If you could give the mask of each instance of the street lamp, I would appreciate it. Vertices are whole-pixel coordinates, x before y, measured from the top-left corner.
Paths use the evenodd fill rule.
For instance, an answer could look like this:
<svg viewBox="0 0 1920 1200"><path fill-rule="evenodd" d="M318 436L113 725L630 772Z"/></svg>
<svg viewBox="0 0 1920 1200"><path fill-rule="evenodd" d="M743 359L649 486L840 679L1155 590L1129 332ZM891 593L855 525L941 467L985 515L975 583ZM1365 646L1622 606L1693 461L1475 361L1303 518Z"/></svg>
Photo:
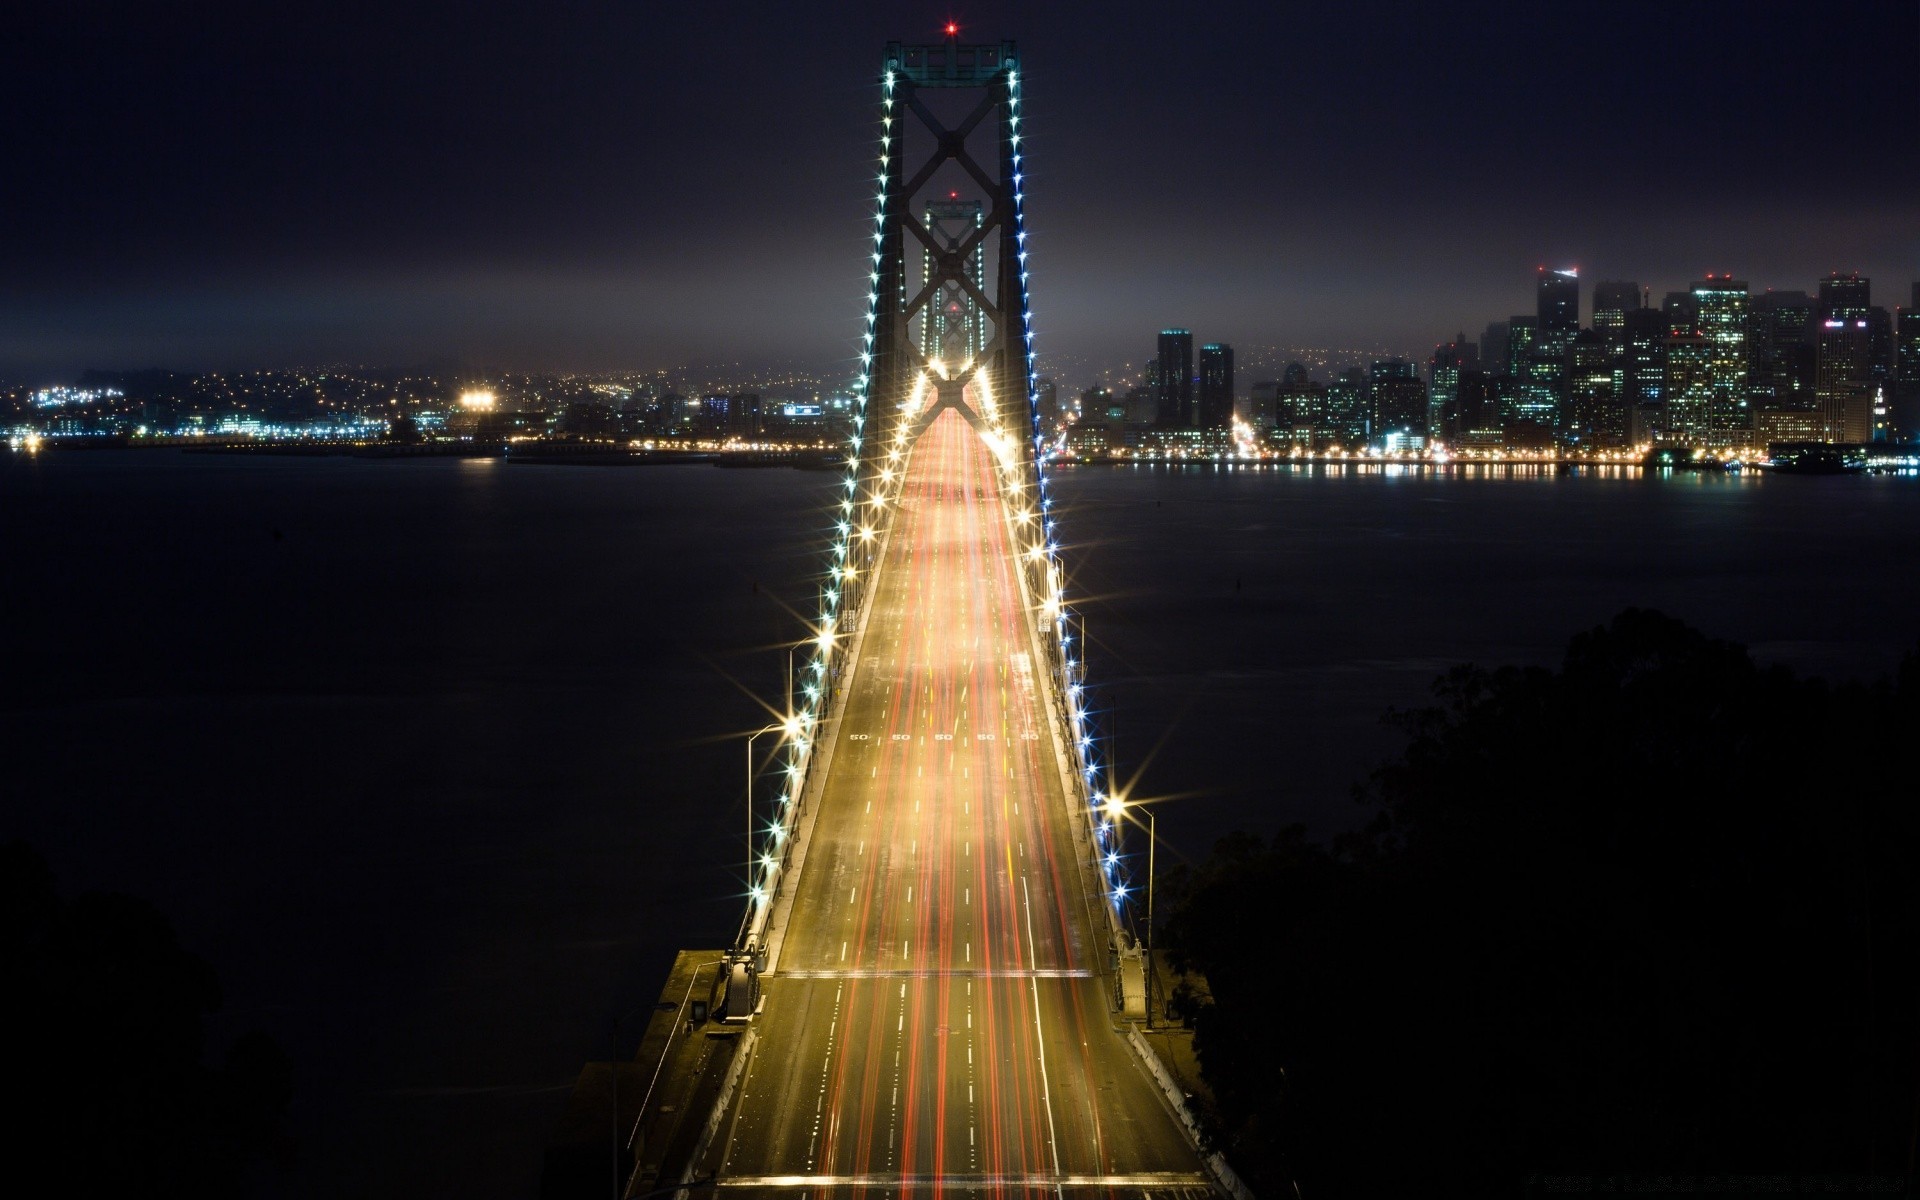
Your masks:
<svg viewBox="0 0 1920 1200"><path fill-rule="evenodd" d="M774 732L791 732L796 723L790 716L787 721L768 725L749 734L746 740L746 817L745 821L746 843L746 859L750 886L753 867L752 791L756 773L752 747L759 736Z"/></svg>

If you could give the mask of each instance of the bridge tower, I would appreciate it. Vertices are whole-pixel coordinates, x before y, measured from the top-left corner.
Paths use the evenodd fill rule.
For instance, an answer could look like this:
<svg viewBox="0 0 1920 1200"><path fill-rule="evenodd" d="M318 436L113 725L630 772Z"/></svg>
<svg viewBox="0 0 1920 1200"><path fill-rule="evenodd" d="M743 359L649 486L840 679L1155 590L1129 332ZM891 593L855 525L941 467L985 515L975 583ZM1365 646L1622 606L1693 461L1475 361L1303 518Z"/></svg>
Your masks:
<svg viewBox="0 0 1920 1200"><path fill-rule="evenodd" d="M971 383L981 370L1010 427L1021 430L1021 460L1032 463L1035 377L1026 261L1019 61L1014 42L962 44L951 24L944 44L887 44L881 80L883 92L867 331L862 356L866 433L875 448L890 445L902 419L928 418L937 407L958 403L957 388L938 385ZM937 305L965 297L975 326L968 343L971 361L939 363L948 378L927 380L936 403L914 404L915 389L934 362L924 330L942 323ZM953 219L977 203L980 216L964 223ZM944 176L977 196L940 188ZM914 337L914 321L922 322L923 337Z"/></svg>

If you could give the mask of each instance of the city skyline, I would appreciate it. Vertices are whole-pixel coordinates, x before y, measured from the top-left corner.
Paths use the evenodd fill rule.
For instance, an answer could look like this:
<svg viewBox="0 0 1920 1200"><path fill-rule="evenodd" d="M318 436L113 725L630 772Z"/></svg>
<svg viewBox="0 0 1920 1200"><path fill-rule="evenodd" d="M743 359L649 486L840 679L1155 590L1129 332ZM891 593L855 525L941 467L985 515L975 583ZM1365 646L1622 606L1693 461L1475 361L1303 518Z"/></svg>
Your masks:
<svg viewBox="0 0 1920 1200"><path fill-rule="evenodd" d="M0 374L45 383L90 367L213 370L334 361L409 363L458 359L516 371L654 369L698 360L852 362L860 321L860 278L846 266L867 214L858 181L877 90L834 82L871 73L853 50L901 33L900 14L883 5L801 22L607 5L536 17L484 6L282 14L215 8L191 27L132 7L36 9L0 61L0 87L24 119L14 158L28 180L4 202L22 239L0 340ZM1046 231L1033 248L1047 279L1038 347L1043 359L1134 361L1134 328L1182 323L1226 343L1381 344L1408 354L1515 309L1512 281L1541 263L1670 291L1712 272L1798 289L1829 272L1857 270L1897 289L1920 274L1920 163L1900 151L1908 79L1920 60L1920 12L1903 3L1857 6L1809 23L1790 13L1713 3L1662 17L1658 40L1559 18L1521 23L1513 5L1468 10L1208 11L1171 26L1157 9L1124 5L1022 16L989 4L953 14L970 40L1016 35L1041 68L1030 82ZM796 242L798 227L842 232Z"/></svg>

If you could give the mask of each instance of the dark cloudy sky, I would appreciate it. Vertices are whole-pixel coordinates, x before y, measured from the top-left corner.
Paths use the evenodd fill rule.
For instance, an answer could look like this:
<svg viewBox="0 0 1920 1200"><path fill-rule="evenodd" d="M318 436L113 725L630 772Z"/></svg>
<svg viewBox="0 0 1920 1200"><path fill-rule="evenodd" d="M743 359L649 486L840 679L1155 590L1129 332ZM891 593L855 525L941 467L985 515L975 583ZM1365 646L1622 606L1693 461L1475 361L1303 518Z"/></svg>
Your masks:
<svg viewBox="0 0 1920 1200"><path fill-rule="evenodd" d="M1808 288L1828 268L1866 271L1881 303L1904 303L1920 270L1920 3L1624 0L1618 3L926 4L773 5L593 0L180 3L16 0L1 17L0 370L34 380L94 365L208 367L457 357L503 368L603 368L720 360L829 362L850 355L860 324L878 57L888 38L929 39L950 12L978 40L1018 39L1026 62L1034 290L1042 353L1077 363L1139 359L1159 325L1182 322L1209 340L1423 349L1445 334L1529 309L1535 264L1578 264L1588 278L1635 278L1663 292L1712 269L1764 286Z"/></svg>

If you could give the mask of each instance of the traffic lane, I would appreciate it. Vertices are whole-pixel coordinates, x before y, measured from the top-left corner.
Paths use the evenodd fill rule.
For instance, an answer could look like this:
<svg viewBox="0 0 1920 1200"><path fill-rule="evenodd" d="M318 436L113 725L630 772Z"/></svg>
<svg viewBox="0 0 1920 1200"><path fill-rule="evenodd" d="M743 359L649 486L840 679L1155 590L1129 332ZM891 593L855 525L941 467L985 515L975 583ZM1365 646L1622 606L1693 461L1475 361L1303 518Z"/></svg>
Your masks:
<svg viewBox="0 0 1920 1200"><path fill-rule="evenodd" d="M936 820L904 823L899 818L953 816L982 816L961 838L958 854L965 858L977 844L988 855L1001 850L990 842L1005 838L1008 857L1024 858L1057 844L1060 832L1044 819L1049 789L1031 787L1035 758L1040 737L1031 695L1005 660L994 665L996 685L978 685L983 665L978 659L962 662L962 679L931 680L913 669L885 699L878 687L861 688L840 724L842 743L823 807L839 819L821 821L815 831L808 876L799 885L806 892L824 867L835 893L875 897L874 877L902 847L925 870L954 857L952 846L942 847L944 828ZM913 884L904 896L887 895L884 906L896 919L876 929L874 938L800 946L782 956L791 964L813 966L912 953ZM1057 957L1071 957L1070 941L1049 925L1044 944ZM956 684L971 708L954 715L943 699ZM1026 703L1017 715L1001 707L1011 681ZM795 922L788 938L805 942L806 933L832 933L820 925ZM847 803L834 793L849 787L856 793ZM1048 911L1062 913L1065 907L1049 897ZM1017 937L1001 937L999 944L1020 944ZM1038 770L1049 778L1056 773L1042 763ZM1058 879L1049 877L1048 887L1058 891ZM989 640L1004 646L1004 632ZM922 896L938 892L923 885Z"/></svg>
<svg viewBox="0 0 1920 1200"><path fill-rule="evenodd" d="M817 998L798 1007L808 1014L806 1053L820 1054L818 1129L801 1155L805 1172L820 1169L822 1157L837 1160L835 1178L853 1178L879 1164L891 1171L913 1173L915 1162L974 1175L984 1154L997 1176L1043 1173L1056 1180L1066 1168L1055 1157L1083 1160L1082 1171L1100 1171L1108 1143L1102 1132L1139 1119L1099 1095L1102 1083L1085 1082L1066 1116L1054 1105L1053 1076L1106 1082L1107 1091L1154 1099L1151 1087L1119 1087L1087 1057L1103 1046L1109 1066L1129 1053L1111 1029L1087 1028L1086 996L1104 1017L1104 997L1088 987L1077 1000L1059 982L988 976L963 980L966 1065L986 1072L988 1081L970 1080L964 1106L954 1069L953 982L933 985L943 994L936 1004L923 981L867 977L833 979L834 1000L830 1014ZM936 894L924 881L955 875L952 850L958 837L961 872L980 871L983 893L1004 910L1000 942L1010 948L1007 961L1020 967L1039 944L1039 925L1028 919L1023 939L1013 903L1013 879L1020 877L1023 905L1030 915L1035 873L1022 866L1057 823L1064 833L1064 805L1047 803L1033 782L1051 781L1055 800L1060 793L1050 745L1021 747L1017 757L1001 745L1000 764L1014 785L998 793L1000 828L991 831L997 780L987 774L961 801L957 817L972 817L973 797L979 796L979 822L959 822L950 803L935 804L958 756L929 731L909 735L883 773L880 762L868 764L868 781L891 774L893 799L869 794L839 808L851 824L853 865L880 904L880 919L858 944L876 952L875 963L890 945L913 963L912 936L906 930L932 928L931 901L908 920L916 888L922 897ZM931 726L952 713L954 680L926 670L928 663L950 666L984 640L1025 642L1024 615L1006 596L1018 595L1002 554L997 585L985 578L993 572L971 573L971 587L951 577L957 559L938 536L924 536L919 554L910 538L891 578L904 581L896 604L884 572L873 615L885 658L910 667L863 691L868 705L883 697L879 716ZM986 711L976 719L1011 728L1016 717L1029 728L1042 720L1030 665L996 654L1001 684L975 698ZM937 942L945 970L957 944L963 961L970 952L966 937L979 917L960 912L957 921L919 939L929 955ZM791 1163L798 1148L797 1134L805 1124L805 1103L782 1105L790 1135L772 1157ZM760 1093L805 1100L805 1079L791 1076ZM886 862L868 847L904 843L904 862ZM1069 908L1049 900L1042 902L1063 927L1070 927ZM984 1090L992 1090L991 1112L983 1121L976 1113ZM944 618L924 608L943 595L948 603ZM742 1102L743 1113L757 1112L752 1084ZM1031 1022L1018 1016L1023 997L1034 1005ZM1040 882L1058 893L1059 875L1053 870ZM967 559L981 560L980 539L974 538ZM935 812L948 817L944 846ZM959 1158L959 1135L967 1134L966 1162ZM998 864L973 847L998 849ZM778 1031L774 1021L762 1026L771 1043ZM1055 1027L1058 1046L1046 1046L1046 1032ZM829 980L804 981L807 988L824 989ZM1060 1095L1074 1095L1074 1084L1060 1083ZM1057 867L1062 855L1049 851L1044 859ZM778 999L780 984L770 980L770 999ZM1153 1139L1128 1138L1129 1145L1151 1145ZM843 727L857 714L860 690ZM990 1030L980 1044L972 1029ZM931 512L935 524L952 514ZM961 882L962 909L970 886Z"/></svg>
<svg viewBox="0 0 1920 1200"><path fill-rule="evenodd" d="M915 977L780 981L769 990L770 1004L720 1167L728 1177L906 1175L961 1177L1108 1177L1201 1169L1129 1049L1108 1023L1082 1020L1090 1003L1105 1007L1089 980L924 975Z"/></svg>

